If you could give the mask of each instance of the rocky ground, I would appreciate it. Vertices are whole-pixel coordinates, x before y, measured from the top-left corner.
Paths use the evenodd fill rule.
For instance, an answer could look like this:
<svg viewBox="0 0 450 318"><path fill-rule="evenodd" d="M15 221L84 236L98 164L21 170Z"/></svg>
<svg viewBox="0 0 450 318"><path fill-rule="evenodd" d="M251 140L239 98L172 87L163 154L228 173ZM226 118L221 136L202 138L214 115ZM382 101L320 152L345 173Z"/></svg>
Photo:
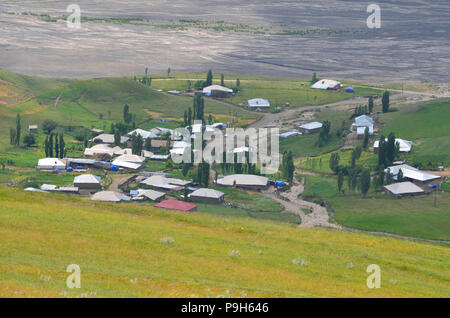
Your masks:
<svg viewBox="0 0 450 318"><path fill-rule="evenodd" d="M449 82L450 48L450 5L447 0L376 1L381 8L381 29L370 29L366 27L367 3L349 0L345 1L287 0L280 1L258 0L245 1L157 0L152 1L78 0L83 17L117 18L124 17L140 18L151 25L139 25L124 23L83 22L80 30L67 29L65 21L47 22L33 15L24 15L25 12L55 16L67 15L66 8L73 0L49 1L16 1L6 0L0 2L0 68L33 75L75 77L116 76L142 73L146 65L152 73L166 71L169 66L174 71L200 71L212 68L216 71L278 76L309 77L314 70L322 76L348 79L386 81L415 80L427 80L440 83ZM200 27L170 28L181 19L197 19L215 25L221 21L249 26L252 32L221 31ZM277 35L285 30L294 34ZM163 24L170 27L156 27ZM317 33L310 30L323 30Z"/></svg>

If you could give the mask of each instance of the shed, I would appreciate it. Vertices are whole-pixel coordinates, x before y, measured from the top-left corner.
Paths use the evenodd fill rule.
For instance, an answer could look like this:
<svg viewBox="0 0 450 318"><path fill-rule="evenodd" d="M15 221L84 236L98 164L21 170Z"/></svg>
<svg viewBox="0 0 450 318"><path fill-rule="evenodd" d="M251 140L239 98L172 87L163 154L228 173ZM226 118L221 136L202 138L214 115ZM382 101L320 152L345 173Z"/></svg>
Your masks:
<svg viewBox="0 0 450 318"><path fill-rule="evenodd" d="M190 194L188 196L191 200L204 203L209 203L218 204L223 202L224 200L224 194L223 192L212 189L206 188L201 188L194 191Z"/></svg>
<svg viewBox="0 0 450 318"><path fill-rule="evenodd" d="M38 170L54 170L58 169L62 170L66 168L66 163L60 159L56 158L44 158L39 160L37 165L36 168Z"/></svg>
<svg viewBox="0 0 450 318"><path fill-rule="evenodd" d="M312 89L332 90L337 90L341 88L342 86L340 82L334 80L328 79L322 79L318 81L311 86Z"/></svg>
<svg viewBox="0 0 450 318"><path fill-rule="evenodd" d="M224 177L217 180L217 184L222 186L231 187L238 187L256 190L265 189L268 185L268 178L263 176L252 175L244 174L235 174L233 175L224 176Z"/></svg>
<svg viewBox="0 0 450 318"><path fill-rule="evenodd" d="M91 200L102 201L109 202L113 202L130 201L131 199L130 197L117 192L111 191L100 191L91 196Z"/></svg>
<svg viewBox="0 0 450 318"><path fill-rule="evenodd" d="M425 193L423 192L425 191L413 183L411 182L401 182L399 183L395 183L390 185L384 186L386 192L396 197L409 196L417 195Z"/></svg>
<svg viewBox="0 0 450 318"><path fill-rule="evenodd" d="M74 186L79 188L80 189L100 189L101 187L101 178L97 176L90 174L84 174L82 175L76 176L74 179Z"/></svg>
<svg viewBox="0 0 450 318"><path fill-rule="evenodd" d="M248 106L251 108L266 108L270 107L270 103L267 99L257 98L253 98L255 99L248 100Z"/></svg>
<svg viewBox="0 0 450 318"><path fill-rule="evenodd" d="M299 130L304 134L309 134L316 133L320 131L322 127L322 123L315 121L317 122L312 122L299 126Z"/></svg>

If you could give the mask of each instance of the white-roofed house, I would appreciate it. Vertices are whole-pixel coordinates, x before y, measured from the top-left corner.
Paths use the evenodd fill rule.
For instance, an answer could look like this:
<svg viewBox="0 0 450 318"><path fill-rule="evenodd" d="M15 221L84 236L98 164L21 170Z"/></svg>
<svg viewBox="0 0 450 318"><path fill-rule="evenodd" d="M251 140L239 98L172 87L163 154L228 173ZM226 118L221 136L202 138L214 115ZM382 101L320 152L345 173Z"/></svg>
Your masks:
<svg viewBox="0 0 450 318"><path fill-rule="evenodd" d="M291 137L302 135L301 134L299 131L295 130L287 132L286 132L279 134L279 137L282 139L292 138Z"/></svg>
<svg viewBox="0 0 450 318"><path fill-rule="evenodd" d="M148 138L156 138L157 136L154 132L150 131L143 130L143 129L138 128L130 132L125 136L130 137L135 133L138 135L140 135L144 140Z"/></svg>
<svg viewBox="0 0 450 318"><path fill-rule="evenodd" d="M113 202L130 201L131 199L130 197L117 192L111 191L100 191L91 196L91 200L102 201L109 202Z"/></svg>
<svg viewBox="0 0 450 318"><path fill-rule="evenodd" d="M423 194L425 191L413 183L411 182L399 182L401 183L396 183L389 185L384 186L385 189L387 193L392 195L398 198L404 196L411 196L416 195Z"/></svg>
<svg viewBox="0 0 450 318"><path fill-rule="evenodd" d="M224 98L232 96L233 92L233 90L223 86L217 85L213 85L203 88L203 94L209 96L207 95L214 97Z"/></svg>
<svg viewBox="0 0 450 318"><path fill-rule="evenodd" d="M193 201L207 203L218 204L223 202L224 200L224 194L223 192L212 189L206 188L201 188L194 191L190 194L187 196Z"/></svg>
<svg viewBox="0 0 450 318"><path fill-rule="evenodd" d="M330 90L337 90L341 88L342 86L340 82L334 80L328 79L321 79L312 85L311 88L315 89Z"/></svg>
<svg viewBox="0 0 450 318"><path fill-rule="evenodd" d="M270 106L270 102L266 99L259 98L256 98L248 100L248 106L251 108L269 108Z"/></svg>
<svg viewBox="0 0 450 318"><path fill-rule="evenodd" d="M255 190L266 189L269 181L267 177L254 175L242 174L235 174L233 175L224 176L224 177L217 180L217 184L222 186L231 187L237 187Z"/></svg>
<svg viewBox="0 0 450 318"><path fill-rule="evenodd" d="M74 180L74 186L80 189L99 189L102 187L101 184L101 177L90 174L83 174L85 175L80 175L75 177Z"/></svg>
<svg viewBox="0 0 450 318"><path fill-rule="evenodd" d="M112 144L115 142L113 134L100 134L92 139L93 142L96 143L108 144ZM127 142L130 138L125 136L121 136L120 141L122 143L123 143Z"/></svg>
<svg viewBox="0 0 450 318"><path fill-rule="evenodd" d="M322 123L318 122L312 122L299 126L299 128L300 132L304 134L309 134L316 133L320 131L322 127Z"/></svg>
<svg viewBox="0 0 450 318"><path fill-rule="evenodd" d="M355 118L355 122L352 125L352 129L356 131L357 133L358 138L362 138L364 136L366 127L369 129L369 136L373 136L374 128L374 122L372 118L366 115L362 115Z"/></svg>
<svg viewBox="0 0 450 318"><path fill-rule="evenodd" d="M159 202L165 198L165 193L149 189L138 189L136 195L132 197L133 200L142 201L148 200L156 202Z"/></svg>
<svg viewBox="0 0 450 318"><path fill-rule="evenodd" d="M393 179L396 180L399 172L401 169L403 176L403 180L406 180L422 184L442 178L440 176L431 174L420 170L406 164L391 166L385 169L385 173L390 173L393 175Z"/></svg>
<svg viewBox="0 0 450 318"><path fill-rule="evenodd" d="M37 170L54 170L58 169L62 170L66 168L66 164L63 160L56 158L42 158L44 159L39 159L38 163L36 167Z"/></svg>
<svg viewBox="0 0 450 318"><path fill-rule="evenodd" d="M398 143L400 152L407 153L411 151L412 147L412 142L410 141L405 140L397 138L395 139L395 143ZM379 140L376 140L373 146L375 154L376 153L378 152L379 144ZM388 137L384 140L387 142L388 141Z"/></svg>

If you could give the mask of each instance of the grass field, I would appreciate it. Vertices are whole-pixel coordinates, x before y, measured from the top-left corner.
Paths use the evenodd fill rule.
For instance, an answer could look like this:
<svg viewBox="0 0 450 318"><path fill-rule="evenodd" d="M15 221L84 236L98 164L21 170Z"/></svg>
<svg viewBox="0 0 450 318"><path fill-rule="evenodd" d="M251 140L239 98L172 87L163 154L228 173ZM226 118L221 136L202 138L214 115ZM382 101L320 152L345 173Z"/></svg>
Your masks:
<svg viewBox="0 0 450 318"><path fill-rule="evenodd" d="M320 197L326 200L331 206L334 212L334 218L336 222L344 226L354 228L373 231L393 233L413 237L443 240L450 240L450 234L448 230L450 226L450 193L440 192L437 196L437 207L434 206L434 195L427 195L395 199L383 193L376 193L372 187L366 198L362 198L361 193L348 191L347 181L345 177L343 188L346 194L338 194L336 176L306 176L304 196Z"/></svg>
<svg viewBox="0 0 450 318"><path fill-rule="evenodd" d="M382 131L385 135L395 131L396 137L411 140L415 142L412 152L408 156L410 162L427 166L429 162L434 163L443 164L446 166L450 165L450 126L447 119L450 118L450 99L440 99L429 102L416 105L398 106L399 111L385 114L383 115L382 119L385 123Z"/></svg>
<svg viewBox="0 0 450 318"><path fill-rule="evenodd" d="M383 237L321 229L299 229L292 226L240 218L217 217L199 213L189 214L165 211L139 206L135 203L121 204L96 203L64 195L50 195L31 193L0 187L0 196L3 207L0 217L2 247L0 255L0 297L79 297L84 295L99 297L256 297L260 296L275 297L448 297L450 293L449 284L449 255L445 247ZM81 289L68 290L65 283L69 274L65 271L69 264L78 264L81 269ZM378 264L382 270L381 289L368 289L366 267L370 264ZM293 260L300 257L306 262L306 266L295 265ZM165 244L161 240L168 237L174 238L173 244ZM232 250L239 250L239 256L229 256ZM347 266L350 262L355 266L351 269Z"/></svg>

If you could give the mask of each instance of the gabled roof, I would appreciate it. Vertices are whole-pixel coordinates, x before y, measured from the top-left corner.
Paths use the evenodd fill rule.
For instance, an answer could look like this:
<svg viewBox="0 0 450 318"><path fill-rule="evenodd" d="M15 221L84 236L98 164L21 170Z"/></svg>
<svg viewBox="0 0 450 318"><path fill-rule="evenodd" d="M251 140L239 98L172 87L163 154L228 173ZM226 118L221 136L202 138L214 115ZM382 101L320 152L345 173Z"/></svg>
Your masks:
<svg viewBox="0 0 450 318"><path fill-rule="evenodd" d="M395 181L400 170L402 170L403 177L423 182L434 180L440 178L440 176L435 175L425 172L421 171L418 169L408 165L404 164L401 165L391 166L385 169L386 172L390 172L394 177Z"/></svg>
<svg viewBox="0 0 450 318"><path fill-rule="evenodd" d="M311 122L300 126L300 128L307 130L317 129L322 127L322 123L318 122Z"/></svg>
<svg viewBox="0 0 450 318"><path fill-rule="evenodd" d="M165 200L155 205L155 207L173 210L188 211L190 211L196 209L197 207L196 205L191 203L175 200Z"/></svg>
<svg viewBox="0 0 450 318"><path fill-rule="evenodd" d="M217 180L217 184L227 186L233 186L234 184L238 186L267 186L268 182L268 178L263 176L252 175L244 174L236 174L232 175L229 175Z"/></svg>
<svg viewBox="0 0 450 318"><path fill-rule="evenodd" d="M116 159L111 163L114 165L118 167L130 169L136 170L142 167L143 165L143 163L138 163L126 161Z"/></svg>
<svg viewBox="0 0 450 318"><path fill-rule="evenodd" d="M192 196L199 197L210 198L219 199L223 197L224 195L224 193L223 192L212 189L206 188L202 188L195 190L195 191L188 195L188 197Z"/></svg>
<svg viewBox="0 0 450 318"><path fill-rule="evenodd" d="M130 197L117 192L111 191L100 191L91 196L91 200L104 201L111 202L130 201L131 199Z"/></svg>
<svg viewBox="0 0 450 318"><path fill-rule="evenodd" d="M137 190L138 194L135 196L138 197L145 197L153 201L155 201L165 196L165 193L149 189L141 189Z"/></svg>
<svg viewBox="0 0 450 318"><path fill-rule="evenodd" d="M362 127L360 126L367 126L367 127L371 125L373 126L374 122L372 118L366 115L362 115L355 118L355 122L356 126Z"/></svg>
<svg viewBox="0 0 450 318"><path fill-rule="evenodd" d="M114 143L114 135L112 134L105 134L103 133L93 138L94 143L95 142L99 142L111 144ZM123 143L124 143L128 141L129 139L128 137L122 136L121 135L120 142Z"/></svg>
<svg viewBox="0 0 450 318"><path fill-rule="evenodd" d="M251 107L270 107L270 102L266 99L259 98L256 98L248 100L248 106Z"/></svg>
<svg viewBox="0 0 450 318"><path fill-rule="evenodd" d="M368 125L370 126L361 126L357 127L357 135L364 135L365 133L365 129L368 128L369 130L369 135L373 135L373 125Z"/></svg>
<svg viewBox="0 0 450 318"><path fill-rule="evenodd" d="M145 162L145 158L141 156L130 154L124 154L114 159L116 160L129 162L136 163L141 163Z"/></svg>
<svg viewBox="0 0 450 318"><path fill-rule="evenodd" d="M413 183L409 182L399 182L401 183L396 183L383 187L386 189L390 192L394 194L400 194L398 195L405 194L411 194L422 193L425 191Z"/></svg>
<svg viewBox="0 0 450 318"><path fill-rule="evenodd" d="M399 145L399 148L400 152L410 152L412 147L412 142L410 141L405 140L397 138L395 140L396 144L398 141ZM374 143L373 147L376 148L380 147L379 146L379 140L376 140ZM387 142L388 141L388 137L384 140Z"/></svg>
<svg viewBox="0 0 450 318"><path fill-rule="evenodd" d="M212 86L208 86L202 89L204 94L209 93L214 90L217 91L221 91L229 93L233 93L233 90L223 86L217 85L210 85Z"/></svg>
<svg viewBox="0 0 450 318"><path fill-rule="evenodd" d="M321 79L312 85L311 88L318 89L332 89L341 85L341 83L337 81L329 79Z"/></svg>
<svg viewBox="0 0 450 318"><path fill-rule="evenodd" d="M75 177L74 180L74 184L80 183L89 184L100 184L101 182L101 178L97 176L90 174L83 174L85 175L80 175Z"/></svg>
<svg viewBox="0 0 450 318"><path fill-rule="evenodd" d="M188 181L174 178L167 178L163 176L159 175L152 175L152 176L142 181L141 183L152 186L156 186L168 184L178 186L183 186L188 185L192 183L192 181Z"/></svg>
<svg viewBox="0 0 450 318"><path fill-rule="evenodd" d="M148 131L138 128L128 133L127 135L132 136L135 132L137 135L141 135L143 139L152 138L156 138L157 136L154 132Z"/></svg>

